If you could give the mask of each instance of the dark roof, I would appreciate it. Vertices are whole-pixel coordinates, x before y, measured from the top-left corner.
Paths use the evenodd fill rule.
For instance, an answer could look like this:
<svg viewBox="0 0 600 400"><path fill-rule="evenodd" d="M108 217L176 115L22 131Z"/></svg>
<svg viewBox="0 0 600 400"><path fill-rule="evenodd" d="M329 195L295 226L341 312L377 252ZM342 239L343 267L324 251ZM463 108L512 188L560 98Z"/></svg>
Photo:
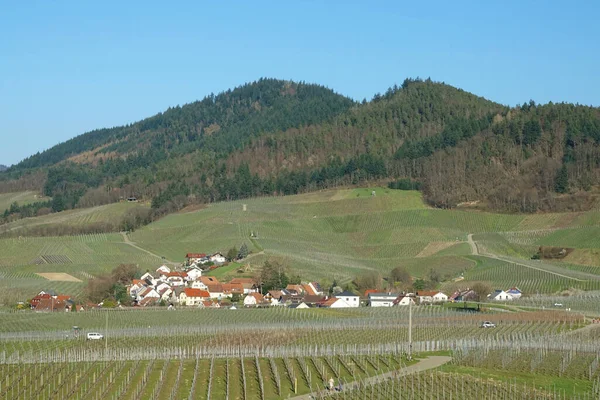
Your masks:
<svg viewBox="0 0 600 400"><path fill-rule="evenodd" d="M334 297L348 297L352 296L359 297L359 296L349 291L344 291L344 292L334 295Z"/></svg>

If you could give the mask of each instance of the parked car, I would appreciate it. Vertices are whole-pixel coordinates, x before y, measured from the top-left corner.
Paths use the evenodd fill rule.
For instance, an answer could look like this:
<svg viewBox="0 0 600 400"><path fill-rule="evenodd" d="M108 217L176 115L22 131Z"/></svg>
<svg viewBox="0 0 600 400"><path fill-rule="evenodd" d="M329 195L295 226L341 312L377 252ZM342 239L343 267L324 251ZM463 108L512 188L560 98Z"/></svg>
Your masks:
<svg viewBox="0 0 600 400"><path fill-rule="evenodd" d="M87 333L87 340L99 340L103 339L104 336L102 334L98 333Z"/></svg>
<svg viewBox="0 0 600 400"><path fill-rule="evenodd" d="M481 325L482 328L493 328L497 326L493 323L489 321L484 321Z"/></svg>
<svg viewBox="0 0 600 400"><path fill-rule="evenodd" d="M558 307L563 307L563 304L561 303L557 303L559 302L553 304L555 305L553 306Z"/></svg>

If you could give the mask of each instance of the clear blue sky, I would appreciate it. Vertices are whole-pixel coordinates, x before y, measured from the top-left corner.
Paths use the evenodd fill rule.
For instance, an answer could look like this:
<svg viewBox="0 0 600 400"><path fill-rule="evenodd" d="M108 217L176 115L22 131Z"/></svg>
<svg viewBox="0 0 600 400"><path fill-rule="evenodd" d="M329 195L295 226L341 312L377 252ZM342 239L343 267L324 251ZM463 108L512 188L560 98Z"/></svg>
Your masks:
<svg viewBox="0 0 600 400"><path fill-rule="evenodd" d="M600 1L590 1L420 1L214 1L27 1L5 1L0 9L0 163L12 164L27 156L92 129L120 125L150 116L171 106L187 103L263 76L319 83L356 99L368 98L407 77L430 77L510 106L533 99L537 102L564 101L600 106Z"/></svg>

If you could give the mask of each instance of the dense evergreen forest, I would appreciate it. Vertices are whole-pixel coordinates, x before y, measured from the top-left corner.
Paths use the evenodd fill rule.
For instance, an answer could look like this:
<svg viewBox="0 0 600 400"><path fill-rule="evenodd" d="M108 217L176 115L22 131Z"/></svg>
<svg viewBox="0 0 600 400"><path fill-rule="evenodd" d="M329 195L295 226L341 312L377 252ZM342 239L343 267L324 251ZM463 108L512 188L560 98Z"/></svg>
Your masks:
<svg viewBox="0 0 600 400"><path fill-rule="evenodd" d="M453 207L467 203L480 207L512 212L528 212L591 208L596 202L596 188L600 183L600 109L566 103L539 105L531 101L517 107L507 107L444 84L429 80L409 79L370 100L357 103L322 86L269 79L262 79L181 107L176 107L134 124L89 132L30 157L0 173L0 192L37 188L52 198L52 211L110 203L131 195L151 200L154 216L178 209L192 202L209 202L253 196L296 193L341 185L363 184L373 181L389 181L391 189L417 188L422 190L427 201L438 207Z"/></svg>

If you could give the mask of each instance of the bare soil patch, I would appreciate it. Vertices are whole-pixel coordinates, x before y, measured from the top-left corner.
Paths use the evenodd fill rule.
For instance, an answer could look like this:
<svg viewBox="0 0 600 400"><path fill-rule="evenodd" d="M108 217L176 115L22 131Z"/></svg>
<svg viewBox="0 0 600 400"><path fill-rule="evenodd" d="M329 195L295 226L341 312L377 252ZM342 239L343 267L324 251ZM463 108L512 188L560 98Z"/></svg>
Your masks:
<svg viewBox="0 0 600 400"><path fill-rule="evenodd" d="M457 244L457 242L429 242L416 256L416 258L420 258L427 257L431 256L445 249Z"/></svg>
<svg viewBox="0 0 600 400"><path fill-rule="evenodd" d="M38 273L36 274L51 281L56 281L75 282L83 282L79 279L74 277L73 276L66 273Z"/></svg>

